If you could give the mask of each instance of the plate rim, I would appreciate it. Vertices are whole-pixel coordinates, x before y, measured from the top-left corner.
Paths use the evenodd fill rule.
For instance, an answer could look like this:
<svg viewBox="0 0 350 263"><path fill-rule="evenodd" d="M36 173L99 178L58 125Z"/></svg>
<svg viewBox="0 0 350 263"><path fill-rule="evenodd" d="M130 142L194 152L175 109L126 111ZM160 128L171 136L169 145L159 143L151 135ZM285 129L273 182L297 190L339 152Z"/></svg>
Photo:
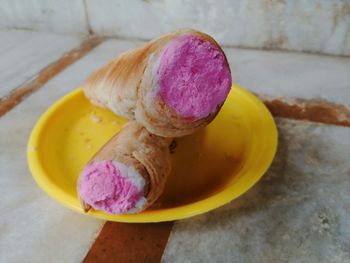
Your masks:
<svg viewBox="0 0 350 263"><path fill-rule="evenodd" d="M29 168L32 176L41 189L45 192L52 198L58 202L71 209L82 214L89 215L94 217L111 221L121 222L136 223L157 222L170 221L182 219L205 213L224 205L234 200L246 192L260 180L270 166L276 154L278 142L278 132L276 124L270 112L260 99L247 90L236 84L233 84L231 91L233 90L241 92L250 99L261 109L263 109L266 120L268 120L270 135L270 142L267 151L268 158L265 158L264 165L260 165L260 169L254 172L260 174L244 188L230 192L233 186L229 186L216 193L201 200L188 204L176 207L159 210L153 210L142 213L136 214L112 215L101 211L96 211L84 213L82 207L73 204L77 200L55 184L48 178L40 161L36 149L40 143L40 136L44 129L46 123L55 112L66 102L83 92L82 88L78 88L68 93L59 99L46 110L41 116L35 125L29 137L27 148L27 159Z"/></svg>

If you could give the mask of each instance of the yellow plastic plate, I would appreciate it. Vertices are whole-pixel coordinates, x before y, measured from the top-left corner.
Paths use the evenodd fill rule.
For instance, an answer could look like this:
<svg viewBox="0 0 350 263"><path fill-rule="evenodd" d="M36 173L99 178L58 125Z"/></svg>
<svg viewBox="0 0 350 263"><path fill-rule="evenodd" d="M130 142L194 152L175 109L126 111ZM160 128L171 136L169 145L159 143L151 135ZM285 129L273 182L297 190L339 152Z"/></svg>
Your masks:
<svg viewBox="0 0 350 263"><path fill-rule="evenodd" d="M277 130L272 116L261 101L245 89L234 85L223 107L216 119L204 129L192 135L177 139L177 146L176 151L173 155L173 170L167 182L166 188L160 199L148 210L138 214L113 215L98 211L90 211L88 215L112 221L127 222L155 222L182 219L203 213L223 205L243 194L260 179L271 163L275 154L277 145ZM76 185L78 176L83 167L100 147L119 131L125 120L106 110L95 107L88 102L80 88L65 96L48 109L42 116L34 128L29 139L27 154L30 169L35 180L45 192L62 204L78 212L84 213L77 198Z"/></svg>

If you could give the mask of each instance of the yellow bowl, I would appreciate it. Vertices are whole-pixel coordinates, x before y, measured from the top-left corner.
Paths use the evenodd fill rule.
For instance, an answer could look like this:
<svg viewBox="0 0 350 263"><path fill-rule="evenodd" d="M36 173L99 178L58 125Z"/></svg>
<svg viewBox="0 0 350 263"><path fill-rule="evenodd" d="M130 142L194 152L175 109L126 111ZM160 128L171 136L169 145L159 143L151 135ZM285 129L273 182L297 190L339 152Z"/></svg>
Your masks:
<svg viewBox="0 0 350 263"><path fill-rule="evenodd" d="M259 180L272 162L277 146L277 131L273 118L262 102L248 91L238 86L234 85L223 107L216 119L203 130L192 135L177 139L177 147L173 159L173 170L167 182L166 188L160 199L148 210L138 214L113 215L98 211L90 211L88 215L112 221L127 222L156 222L182 219L203 213L223 205L243 194ZM84 213L77 198L76 185L77 178L83 167L99 148L120 129L125 120L106 110L95 107L86 100L81 89L77 89L65 96L48 109L42 116L34 128L29 139L27 154L30 169L34 178L41 188L60 203L78 212Z"/></svg>

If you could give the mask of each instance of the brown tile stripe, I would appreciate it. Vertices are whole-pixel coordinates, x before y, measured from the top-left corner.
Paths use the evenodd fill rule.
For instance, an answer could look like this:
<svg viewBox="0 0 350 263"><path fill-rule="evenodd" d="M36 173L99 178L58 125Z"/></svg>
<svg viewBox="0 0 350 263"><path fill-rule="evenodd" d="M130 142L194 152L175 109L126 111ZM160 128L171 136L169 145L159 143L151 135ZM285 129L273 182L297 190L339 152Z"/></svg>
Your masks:
<svg viewBox="0 0 350 263"><path fill-rule="evenodd" d="M85 263L97 263L102 262L107 263L111 262L116 263L155 263L160 262L174 222L151 223L139 224L129 224L123 223L107 222L104 226L102 230L83 261Z"/></svg>
<svg viewBox="0 0 350 263"><path fill-rule="evenodd" d="M350 127L350 107L330 102L323 100L310 100L300 99L280 98L270 99L262 97L262 99L274 116L294 119L305 120L314 122L318 122L328 124L346 126Z"/></svg>
<svg viewBox="0 0 350 263"><path fill-rule="evenodd" d="M35 91L41 87L47 82L70 65L85 55L94 48L102 42L103 42L104 38L98 37L89 37L78 47L70 51L58 60L49 65L39 72L37 76L33 79L10 92L9 94L0 100L0 117L4 115L19 103L25 98Z"/></svg>

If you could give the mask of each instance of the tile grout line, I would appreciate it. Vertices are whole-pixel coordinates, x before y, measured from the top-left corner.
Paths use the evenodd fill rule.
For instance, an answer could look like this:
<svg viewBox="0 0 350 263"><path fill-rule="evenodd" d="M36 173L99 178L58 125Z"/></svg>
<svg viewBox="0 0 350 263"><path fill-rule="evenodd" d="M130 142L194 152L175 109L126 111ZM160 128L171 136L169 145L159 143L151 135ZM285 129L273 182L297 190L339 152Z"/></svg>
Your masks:
<svg viewBox="0 0 350 263"><path fill-rule="evenodd" d="M220 45L223 49L228 48L240 49L243 50L252 51L281 52L289 53L294 54L315 55L315 56L343 58L346 59L350 58L350 55L335 54L318 52L316 51L299 50L294 50L290 49L267 47L269 46L261 47L254 47L238 45L222 44L219 43ZM104 35L100 35L105 37L110 40L121 40L136 41L140 41L147 42L152 40L152 38L134 37L111 35L106 34Z"/></svg>
<svg viewBox="0 0 350 263"><path fill-rule="evenodd" d="M87 4L86 0L82 0L84 11L85 18L86 22L86 27L89 34L92 35L93 33L93 31L91 25L90 18L87 6Z"/></svg>
<svg viewBox="0 0 350 263"><path fill-rule="evenodd" d="M90 52L94 48L103 42L105 38L93 36L94 37L89 37L82 42L79 47L71 50L64 55L60 58L44 68L34 77L26 83L22 84L18 87L9 92L9 94L4 97L0 99L0 117L4 115L12 109L28 96L30 95L40 88L55 76L72 64Z"/></svg>

